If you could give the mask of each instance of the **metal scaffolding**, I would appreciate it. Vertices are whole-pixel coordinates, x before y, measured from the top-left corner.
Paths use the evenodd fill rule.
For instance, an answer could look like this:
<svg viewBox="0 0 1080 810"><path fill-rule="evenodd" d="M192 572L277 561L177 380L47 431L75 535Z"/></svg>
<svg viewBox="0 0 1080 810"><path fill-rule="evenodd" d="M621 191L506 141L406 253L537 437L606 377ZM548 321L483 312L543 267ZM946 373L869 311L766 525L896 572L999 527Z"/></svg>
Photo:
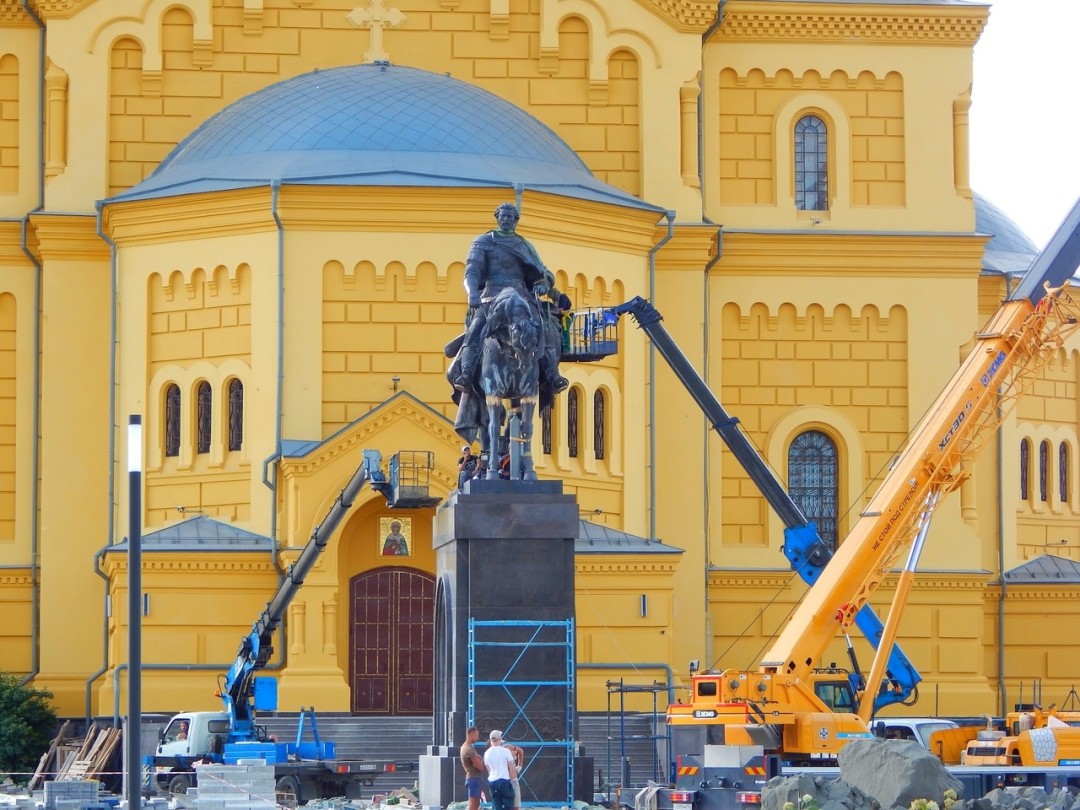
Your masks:
<svg viewBox="0 0 1080 810"><path fill-rule="evenodd" d="M622 678L606 682L607 694L607 781L605 787L610 802L613 787L618 793L634 785L630 773L630 758L627 753L627 739L648 741L652 747L651 781L661 784L667 784L671 777L666 766L662 765L661 742L665 753L670 750L670 740L666 725L664 733L658 733L659 721L658 695L669 690L668 685L659 683L644 684L628 684ZM628 735L626 727L626 694L651 694L652 704L650 726L651 732L647 735ZM615 783L610 776L613 772L613 744L617 739L619 750L619 780ZM617 717L619 726L617 736L613 727L613 710L612 701L614 695L618 695Z"/></svg>
<svg viewBox="0 0 1080 810"><path fill-rule="evenodd" d="M510 620L485 621L469 618L467 725L478 725L477 718L488 715L505 717L504 735L525 751L525 765L519 778L524 793L528 783L525 775L540 755L553 752L564 759L566 775L565 804L572 807L574 798L575 717L576 713L574 620L542 621ZM558 710L562 715L562 728L555 739L549 722L552 717L552 694L565 689L565 701L558 701ZM557 672L559 676L537 679L535 673ZM551 805L550 801L523 801L522 805ZM556 666L551 656L561 655L560 665ZM546 703L542 717L540 703Z"/></svg>

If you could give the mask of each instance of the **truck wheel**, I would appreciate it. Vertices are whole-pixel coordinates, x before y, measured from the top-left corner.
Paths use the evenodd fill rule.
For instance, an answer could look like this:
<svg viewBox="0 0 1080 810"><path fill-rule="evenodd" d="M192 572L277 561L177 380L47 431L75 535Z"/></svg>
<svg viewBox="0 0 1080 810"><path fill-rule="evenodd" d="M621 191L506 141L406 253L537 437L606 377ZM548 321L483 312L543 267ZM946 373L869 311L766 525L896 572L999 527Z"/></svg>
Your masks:
<svg viewBox="0 0 1080 810"><path fill-rule="evenodd" d="M187 774L179 773L172 776L168 783L168 793L172 795L182 795L187 793L192 784L191 777Z"/></svg>
<svg viewBox="0 0 1080 810"><path fill-rule="evenodd" d="M294 808L298 806L300 799L300 787L299 782L295 776L287 775L279 778L276 783L276 802L279 807Z"/></svg>

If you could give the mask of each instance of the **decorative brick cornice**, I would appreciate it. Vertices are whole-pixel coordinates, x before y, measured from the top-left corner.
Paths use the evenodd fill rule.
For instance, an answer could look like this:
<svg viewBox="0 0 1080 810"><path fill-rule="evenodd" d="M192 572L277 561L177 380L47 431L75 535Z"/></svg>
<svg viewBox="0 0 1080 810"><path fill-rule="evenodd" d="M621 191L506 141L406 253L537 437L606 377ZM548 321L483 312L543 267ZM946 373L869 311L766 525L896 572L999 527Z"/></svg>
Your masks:
<svg viewBox="0 0 1080 810"><path fill-rule="evenodd" d="M726 6L723 23L714 36L719 39L750 41L799 41L876 43L903 41L926 41L971 46L977 41L986 23L988 8L981 6L963 8L955 6L928 7L920 5L916 13L887 12L879 6L864 12L833 13L837 6L826 3L817 4L764 2L760 0L741 2L735 1Z"/></svg>
<svg viewBox="0 0 1080 810"><path fill-rule="evenodd" d="M270 555L263 551L258 552L245 550L241 552L168 552L144 554L142 558L142 569L144 573L157 573L192 572L226 574L271 574L277 571L271 560ZM126 552L106 554L104 570L110 577L125 574L128 569Z"/></svg>
<svg viewBox="0 0 1080 810"><path fill-rule="evenodd" d="M792 572L786 569L780 570L763 569L754 570L719 569L713 568L709 573L709 587L722 594L726 589L753 587L772 589L780 589L785 587L791 582ZM983 570L975 571L936 571L920 572L913 582L913 589L918 591L933 590L941 591L982 590L988 587L987 582L992 574ZM892 571L883 578L879 590L889 591L895 588L899 572Z"/></svg>
<svg viewBox="0 0 1080 810"><path fill-rule="evenodd" d="M29 6L37 16L43 19L70 17L81 8L92 4L96 0L29 0ZM27 14L20 0L0 0L0 22L32 22L29 14Z"/></svg>
<svg viewBox="0 0 1080 810"><path fill-rule="evenodd" d="M700 0L638 0L638 2L660 16L676 24L680 30L697 31L704 31L714 22L717 12L717 3Z"/></svg>
<svg viewBox="0 0 1080 810"><path fill-rule="evenodd" d="M21 569L7 569L0 571L0 586L11 587L30 586L32 582L29 565L25 568Z"/></svg>
<svg viewBox="0 0 1080 810"><path fill-rule="evenodd" d="M38 241L41 259L58 258L75 258L90 261L108 259L109 255L108 244L97 234L97 219L92 215L60 214L39 213L31 216L31 223Z"/></svg>
<svg viewBox="0 0 1080 810"><path fill-rule="evenodd" d="M1010 583L1005 592L1005 602L1067 602L1080 601L1080 590L1073 584L1052 585L1041 583L1028 583L1022 584ZM987 586L984 593L984 602L995 603L1001 601L1002 595L1000 583L994 582Z"/></svg>
<svg viewBox="0 0 1080 810"><path fill-rule="evenodd" d="M577 574L610 574L614 573L655 574L669 575L675 571L677 566L675 562L654 560L650 558L626 559L624 555L613 555L609 558L605 555L595 555L589 554L586 559L578 555L575 560L575 569Z"/></svg>

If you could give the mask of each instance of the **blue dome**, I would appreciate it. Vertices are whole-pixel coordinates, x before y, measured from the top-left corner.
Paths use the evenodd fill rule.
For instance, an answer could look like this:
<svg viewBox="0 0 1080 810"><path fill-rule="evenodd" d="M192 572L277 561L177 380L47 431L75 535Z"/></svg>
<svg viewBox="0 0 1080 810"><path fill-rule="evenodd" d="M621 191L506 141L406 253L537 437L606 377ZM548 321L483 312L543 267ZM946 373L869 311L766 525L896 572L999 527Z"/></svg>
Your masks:
<svg viewBox="0 0 1080 810"><path fill-rule="evenodd" d="M989 235L992 237L985 246L982 267L985 272L1003 274L1017 274L1027 269L1040 250L1009 216L980 194L974 193L975 220L975 229L977 233Z"/></svg>
<svg viewBox="0 0 1080 810"><path fill-rule="evenodd" d="M581 159L554 131L524 111L493 94L462 81L418 69L378 63L319 70L269 86L234 103L206 121L179 144L147 179L110 201L169 196L270 184L478 187L523 187L653 209L642 201L593 177Z"/></svg>

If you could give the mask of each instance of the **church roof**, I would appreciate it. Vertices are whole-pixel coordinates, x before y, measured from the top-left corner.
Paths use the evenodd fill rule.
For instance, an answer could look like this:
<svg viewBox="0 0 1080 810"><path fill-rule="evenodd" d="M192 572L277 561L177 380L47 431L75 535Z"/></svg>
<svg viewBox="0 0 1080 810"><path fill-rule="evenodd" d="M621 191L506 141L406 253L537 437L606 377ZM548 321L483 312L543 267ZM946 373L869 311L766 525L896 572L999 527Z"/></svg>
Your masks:
<svg viewBox="0 0 1080 810"><path fill-rule="evenodd" d="M1080 584L1080 564L1070 559L1059 557L1050 554L1046 554L1035 558L1005 573L1004 578L1007 584Z"/></svg>
<svg viewBox="0 0 1080 810"><path fill-rule="evenodd" d="M575 554L682 554L684 549L665 544L660 540L644 538L583 519L579 521L579 531L575 543Z"/></svg>
<svg viewBox="0 0 1080 810"><path fill-rule="evenodd" d="M595 178L574 151L549 127L504 99L464 81L414 68L378 63L319 70L276 83L235 102L206 121L177 145L146 180L106 201L115 202L269 185L274 183L312 185L525 188L651 210L661 210Z"/></svg>
<svg viewBox="0 0 1080 810"><path fill-rule="evenodd" d="M204 515L187 519L141 536L141 546L144 551L219 551L223 550L242 551L259 551L270 550L273 545L271 538L255 534ZM127 551L128 540L109 547L110 551Z"/></svg>
<svg viewBox="0 0 1080 810"><path fill-rule="evenodd" d="M1037 247L1015 222L1000 209L984 197L976 193L974 197L976 219L975 232L992 236L985 248L982 265L983 271L994 274L1014 275L1023 273L1031 263L1039 252Z"/></svg>

